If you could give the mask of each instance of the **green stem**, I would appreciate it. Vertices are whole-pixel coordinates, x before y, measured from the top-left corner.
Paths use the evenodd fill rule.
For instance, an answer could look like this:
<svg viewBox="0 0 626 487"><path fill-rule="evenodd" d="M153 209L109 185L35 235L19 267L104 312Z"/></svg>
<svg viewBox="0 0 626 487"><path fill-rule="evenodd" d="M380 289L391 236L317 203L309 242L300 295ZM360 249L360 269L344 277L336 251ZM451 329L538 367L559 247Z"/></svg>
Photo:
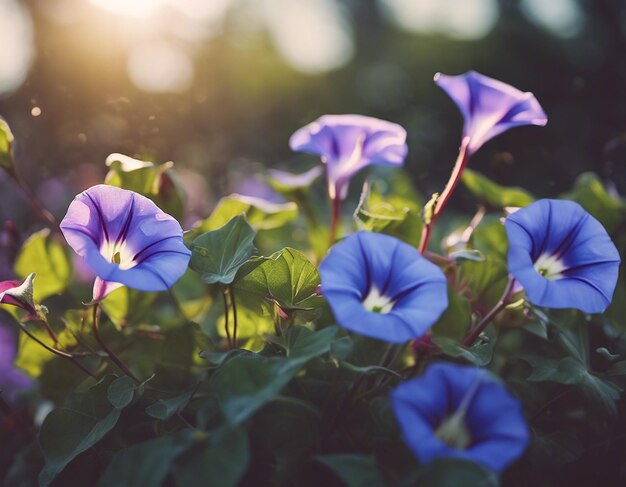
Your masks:
<svg viewBox="0 0 626 487"><path fill-rule="evenodd" d="M112 351L100 336L98 319L99 315L99 306L97 302L92 305L93 307L92 322L94 335L99 345L115 365L126 375L138 384L141 382L122 360Z"/></svg>
<svg viewBox="0 0 626 487"><path fill-rule="evenodd" d="M236 302L234 290L231 284L228 288L229 290L229 294L232 308L233 320L233 348L237 347L238 320Z"/></svg>
<svg viewBox="0 0 626 487"><path fill-rule="evenodd" d="M340 218L341 202L340 198L336 194L335 198L331 199L331 216L328 247L330 248L335 242L337 230Z"/></svg>
<svg viewBox="0 0 626 487"><path fill-rule="evenodd" d="M224 312L225 320L225 331L227 339L228 347L229 350L233 348L232 340L229 325L229 308L227 295L228 291L228 288L224 288L223 293Z"/></svg>

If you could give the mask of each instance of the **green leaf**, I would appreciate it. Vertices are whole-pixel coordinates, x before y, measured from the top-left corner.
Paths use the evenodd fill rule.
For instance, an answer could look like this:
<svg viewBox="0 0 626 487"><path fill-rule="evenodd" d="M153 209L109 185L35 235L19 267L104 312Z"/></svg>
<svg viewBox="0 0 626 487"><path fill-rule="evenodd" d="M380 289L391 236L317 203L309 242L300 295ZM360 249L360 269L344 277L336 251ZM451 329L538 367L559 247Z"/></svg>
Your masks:
<svg viewBox="0 0 626 487"><path fill-rule="evenodd" d="M423 467L417 480L416 485L432 487L498 487L499 483L498 477L492 472L488 470L476 463L466 460L451 458L437 460L430 464Z"/></svg>
<svg viewBox="0 0 626 487"><path fill-rule="evenodd" d="M158 294L139 291L123 286L110 293L101 303L102 308L116 328L120 330L129 325L140 323L146 316Z"/></svg>
<svg viewBox="0 0 626 487"><path fill-rule="evenodd" d="M245 215L241 214L233 218L222 227L216 230L207 232L195 238L190 245L192 254L189 266L201 275L203 282L210 284L217 283L230 284L234 281L238 271L248 260L256 250L253 244L256 232L247 222Z"/></svg>
<svg viewBox="0 0 626 487"><path fill-rule="evenodd" d="M160 165L147 161L142 161L120 154L110 154L105 162L110 169L105 178L105 184L115 186L134 191L152 200L163 210L178 220L182 220L184 216L185 194L183 187L177 179L172 169L175 164L171 161Z"/></svg>
<svg viewBox="0 0 626 487"><path fill-rule="evenodd" d="M267 230L279 228L296 219L298 211L298 206L294 202L282 203L276 203L253 197L234 194L221 199L211 215L206 219L202 221L191 230L191 236L194 237L208 231L214 230L223 226L234 217L243 213L245 214L250 225L256 230Z"/></svg>
<svg viewBox="0 0 626 487"><path fill-rule="evenodd" d="M587 211L602 223L609 234L613 233L623 221L626 215L626 209L622 201L607 192L597 175L590 172L581 174L577 179L573 191L564 195L560 196L565 199L569 199L577 202Z"/></svg>
<svg viewBox="0 0 626 487"><path fill-rule="evenodd" d="M609 369L606 373L607 376L619 376L626 375L626 360L614 363Z"/></svg>
<svg viewBox="0 0 626 487"><path fill-rule="evenodd" d="M489 325L472 346L468 348L447 337L434 337L433 342L439 346L444 354L457 358L461 358L473 365L482 366L488 365L492 359L497 336L494 325Z"/></svg>
<svg viewBox="0 0 626 487"><path fill-rule="evenodd" d="M188 449L193 444L194 438L192 431L186 430L172 435L162 437L146 442L135 444L119 452L115 455L98 483L98 487L160 487L168 474L175 459Z"/></svg>
<svg viewBox="0 0 626 487"><path fill-rule="evenodd" d="M489 180L489 179L477 172L466 168L463 172L461 178L465 186L476 196L478 200L494 208L515 207L523 207L528 205L535 201L534 197L522 188L501 186Z"/></svg>
<svg viewBox="0 0 626 487"><path fill-rule="evenodd" d="M295 341L296 345L292 350L290 358L273 357L268 359L256 354L252 355L246 354L235 356L223 363L210 379L211 390L215 391L227 421L232 426L239 425L265 404L275 398L285 386L309 360L325 353L329 350L330 342L334 335L329 332L322 330L322 336L306 335Z"/></svg>
<svg viewBox="0 0 626 487"><path fill-rule="evenodd" d="M70 282L72 275L72 266L65 252L65 248L51 238L49 229L45 229L31 235L25 242L19 252L14 267L14 271L20 278L24 279L35 271L37 278L37 283L34 289L34 299L38 302L48 297L63 292Z"/></svg>
<svg viewBox="0 0 626 487"><path fill-rule="evenodd" d="M394 370L386 368L382 366L370 365L372 366L358 366L341 360L337 360L338 365L343 368L347 370L361 374L368 375L374 375L379 374L395 376L395 377L402 378L402 376Z"/></svg>
<svg viewBox="0 0 626 487"><path fill-rule="evenodd" d="M315 451L320 439L320 412L309 403L304 401L288 398L288 400L276 400L266 405L255 417L251 429L253 437L258 439L272 453L275 466L272 473L271 485L294 485L293 478L298 472L303 462L307 461L311 451Z"/></svg>
<svg viewBox="0 0 626 487"><path fill-rule="evenodd" d="M234 429L223 429L211 434L207 440L195 446L176 459L173 470L177 485L182 487L187 486L199 485L229 487L236 487L248 468L250 456L248 437L244 428L236 428Z"/></svg>
<svg viewBox="0 0 626 487"><path fill-rule="evenodd" d="M497 303L501 296L508 281L508 270L506 262L491 255L487 255L486 259L482 262L464 261L460 264L461 274L461 280L466 286L464 294L472 303L479 303L486 309L490 309Z"/></svg>
<svg viewBox="0 0 626 487"><path fill-rule="evenodd" d="M447 292L448 298L448 306L442 315L432 328L432 332L435 337L446 337L454 340L461 341L467 334L471 325L471 307L468 300L453 289L449 287Z"/></svg>
<svg viewBox="0 0 626 487"><path fill-rule="evenodd" d="M39 475L40 487L47 487L53 480L76 456L90 448L100 441L116 424L120 415L120 409L112 406L108 399L107 393L111 383L115 380L115 376L109 375L91 387L88 391L73 398L68 408L57 409L52 411L45 419L40 430L39 440L46 463Z"/></svg>
<svg viewBox="0 0 626 487"><path fill-rule="evenodd" d="M381 487L387 485L387 483L376 463L376 459L372 456L353 454L335 454L331 455L319 455L314 457L316 461L320 462L328 468L349 487Z"/></svg>
<svg viewBox="0 0 626 487"><path fill-rule="evenodd" d="M257 296L263 300L270 298L276 300L284 310L309 310L323 305L324 301L322 297L317 294L317 289L320 283L320 278L318 270L307 258L303 253L291 248L285 248L273 254L235 284L235 288L239 291Z"/></svg>
<svg viewBox="0 0 626 487"><path fill-rule="evenodd" d="M14 164L12 150L12 146L14 141L14 137L7 122L0 117L0 167L10 172L14 171Z"/></svg>
<svg viewBox="0 0 626 487"><path fill-rule="evenodd" d="M532 463L541 467L548 467L561 466L576 461L584 452L584 448L579 438L569 432L558 431L545 435L536 435L533 439L529 452L529 457Z"/></svg>
<svg viewBox="0 0 626 487"><path fill-rule="evenodd" d="M617 415L616 401L619 399L621 390L618 386L591 373L583 363L573 357L568 357L561 359L554 359L537 356L526 356L521 358L532 366L532 373L528 376L527 380L536 382L551 381L563 384L574 385L593 403L611 415Z"/></svg>
<svg viewBox="0 0 626 487"><path fill-rule="evenodd" d="M186 390L181 394L168 399L161 399L146 408L146 413L150 416L156 419L163 420L168 419L186 407L197 388L195 384Z"/></svg>
<svg viewBox="0 0 626 487"><path fill-rule="evenodd" d="M292 360L298 360L304 362L329 352L331 343L335 340L335 337L339 330L338 326L332 326L316 331L310 329L302 326L294 326L288 330L285 336L287 357Z"/></svg>
<svg viewBox="0 0 626 487"><path fill-rule="evenodd" d="M467 249L463 250L455 251L449 254L449 257L456 262L461 262L459 261L467 260L475 262L481 262L485 260L485 256L480 250L472 249Z"/></svg>
<svg viewBox="0 0 626 487"><path fill-rule="evenodd" d="M364 185L360 200L354 214L354 220L358 229L374 232L382 232L392 225L398 224L406 219L411 207L404 205L395 206L390 202L379 192L374 184L370 185L367 181ZM413 206L417 206L415 203L411 202Z"/></svg>
<svg viewBox="0 0 626 487"><path fill-rule="evenodd" d="M123 376L116 379L109 385L107 393L108 399L113 406L118 409L122 409L127 406L132 402L136 388L136 386L133 380L126 376Z"/></svg>
<svg viewBox="0 0 626 487"><path fill-rule="evenodd" d="M417 201L408 196L404 196L394 193L384 193L378 188L387 184L386 182L377 180L371 183L365 182L359 203L354 215L354 221L358 229L388 234L396 237L408 243L416 245L422 224L421 216L421 208Z"/></svg>

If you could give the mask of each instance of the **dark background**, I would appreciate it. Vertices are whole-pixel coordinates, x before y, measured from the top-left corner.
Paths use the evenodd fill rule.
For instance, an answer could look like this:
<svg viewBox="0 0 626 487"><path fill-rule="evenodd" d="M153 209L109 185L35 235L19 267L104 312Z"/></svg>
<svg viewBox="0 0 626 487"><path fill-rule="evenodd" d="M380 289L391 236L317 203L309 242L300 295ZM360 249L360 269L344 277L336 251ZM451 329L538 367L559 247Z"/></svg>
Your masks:
<svg viewBox="0 0 626 487"><path fill-rule="evenodd" d="M431 80L436 71L457 75L471 68L535 94L550 118L547 128L527 127L513 130L482 147L470 165L502 184L523 186L538 196L555 196L569 189L579 173L592 170L626 190L624 137L626 133L626 2L622 0L543 0L566 9L548 16L548 22L529 13L528 2L515 0L485 1L497 7L497 19L485 34L459 35L445 25L463 1L415 0L421 4L439 4L441 25L408 31L393 21L383 0L327 0L336 5L354 53L344 66L311 74L286 62L269 30L255 15L288 22L280 1L262 0L232 3L222 19L212 22L213 35L194 40L188 18L177 34L172 27L180 16L167 6L149 15L135 17L108 11L86 0L0 0L21 4L32 21L35 56L25 81L0 93L0 115L8 120L17 138L16 151L22 173L53 211L61 216L68 202L77 191L102 180L105 157L114 151L162 162L173 159L182 172L197 212L207 214L218 195L241 189L242 181L260 166L282 167L298 172L310 166L312 157L292 154L286 142L293 131L324 113L360 113L399 122L410 132L407 168L417 188L426 195L440 189L448 175L459 143L461 119L456 107ZM130 51L137 43L150 44L164 39L186 52L194 71L187 89L174 93L154 93L133 83L126 69ZM28 221L28 210L7 180L2 178L0 217ZM0 46L0 62L12 44ZM479 0L465 4L468 9L485 5ZM465 202L461 195L452 202L459 208ZM301 22L310 14L303 7Z"/></svg>

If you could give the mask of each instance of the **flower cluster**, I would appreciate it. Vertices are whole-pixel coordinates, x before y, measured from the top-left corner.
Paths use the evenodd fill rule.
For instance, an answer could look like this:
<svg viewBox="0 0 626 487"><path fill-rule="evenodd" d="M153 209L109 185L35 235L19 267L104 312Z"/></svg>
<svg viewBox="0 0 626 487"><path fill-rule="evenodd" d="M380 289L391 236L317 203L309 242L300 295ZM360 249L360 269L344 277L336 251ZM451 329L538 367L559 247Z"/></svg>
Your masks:
<svg viewBox="0 0 626 487"><path fill-rule="evenodd" d="M501 473L522 458L532 439L530 423L564 395L552 399L539 395L526 402L520 383L523 366L507 377L507 360L526 361L532 370L527 383L546 381L564 385L615 417L621 385L614 377L626 374L620 346L596 348L605 363L597 372L584 340L570 340L575 326L561 329L547 317L538 325L532 319L550 314L537 308L572 308L587 313L603 313L610 305L619 279L620 253L602 224L575 201L544 199L520 208L508 208L508 203L484 205L463 233L458 250L444 255L428 249L432 230L450 198L471 156L492 138L514 126L545 125L548 119L534 96L473 71L459 76L436 75L435 82L452 98L465 118L459 154L446 188L423 204L421 215L417 203L364 190L355 217L360 230L340 229L341 205L347 205L351 179L369 164L401 168L407 155L406 130L394 123L360 115L325 115L295 132L289 142L291 149L319 155L323 164L298 175L271 169L266 185L290 201L281 203L250 196L230 195L185 234L178 220L185 212L175 178L161 178L174 164L155 165L114 153L108 160L107 183L89 188L75 196L59 226L52 225L96 276L88 309L60 314L57 300L39 304L68 287L72 272L58 235L47 230L25 244L14 268L19 279L0 282L0 308L10 311L24 335L65 364L71 363L94 380L65 392L73 398L46 418L39 434L45 464L38 483L47 487L64 468L114 430L124 408L124 424L141 417L141 441L115 454L102 478L103 486L123 483L116 475L145 458L163 458L162 476L151 480L156 485L171 477L180 486L195 482L197 472L220 478L200 479L208 484L234 486L244 479L257 443L274 450L273 484L297 483L310 454L343 478L345 455L327 455L358 444L358 454L386 449L390 438L409 447L419 476L436 460L461 459L488 476ZM29 397L34 382L16 363L45 382L58 365L38 358L18 362L18 335L2 322L0 331L0 405L5 412ZM292 235L295 248L308 238L312 246L305 252L287 247L265 255L271 237L255 240L257 232L287 227L301 209L306 221L279 235ZM308 190L325 170L331 211L329 232L318 227L320 209ZM489 222L495 229L485 251L476 235L486 211L504 210ZM507 345L520 351L510 357L494 346L499 336L526 327L533 338L514 335ZM132 433L126 431L108 443L104 459L110 459L112 445L126 445ZM73 380L61 366L62 381L41 388L44 394ZM509 246L498 245L497 257L482 254L505 235ZM142 178L163 183L171 199L163 197L161 184L136 184ZM358 458L351 463L374 468L370 457ZM486 193L504 191L485 178ZM108 294L123 285L139 292ZM9 176L18 178L9 150ZM374 471L371 484L382 484L383 475ZM292 443L303 423L309 431ZM42 213L44 221L55 222L54 215ZM255 441L248 442L247 430L254 431ZM135 358L150 356L149 366ZM337 438L345 430L350 441ZM101 333L102 321L111 328ZM584 327L595 318L585 316Z"/></svg>

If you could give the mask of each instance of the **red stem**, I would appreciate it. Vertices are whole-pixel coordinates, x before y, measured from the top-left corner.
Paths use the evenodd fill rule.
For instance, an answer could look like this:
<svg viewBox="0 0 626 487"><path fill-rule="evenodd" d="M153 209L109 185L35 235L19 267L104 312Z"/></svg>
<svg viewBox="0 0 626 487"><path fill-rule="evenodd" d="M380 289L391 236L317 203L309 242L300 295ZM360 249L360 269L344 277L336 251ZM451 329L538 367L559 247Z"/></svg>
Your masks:
<svg viewBox="0 0 626 487"><path fill-rule="evenodd" d="M510 278L502 296L498 302L471 331L463 342L463 346L470 347L484 330L487 326L495 317L501 311L506 307L513 292L515 284L515 279Z"/></svg>
<svg viewBox="0 0 626 487"><path fill-rule="evenodd" d="M452 173L442 193L436 201L430 221L426 223L423 229L419 246L419 250L422 254L426 251L431 235L433 227L442 211L449 200L454 190L458 183L469 158L469 154L467 150L470 141L469 137L465 137L462 141L457 159L454 166Z"/></svg>

